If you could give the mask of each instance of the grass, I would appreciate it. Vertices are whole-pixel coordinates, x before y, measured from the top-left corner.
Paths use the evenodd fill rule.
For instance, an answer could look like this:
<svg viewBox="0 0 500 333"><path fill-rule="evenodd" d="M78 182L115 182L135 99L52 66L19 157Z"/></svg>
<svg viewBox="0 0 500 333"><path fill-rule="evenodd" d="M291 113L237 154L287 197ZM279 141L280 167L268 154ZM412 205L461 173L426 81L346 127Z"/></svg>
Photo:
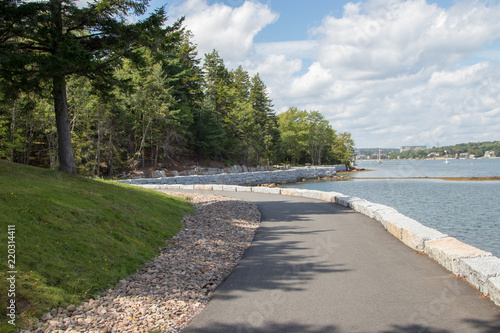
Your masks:
<svg viewBox="0 0 500 333"><path fill-rule="evenodd" d="M180 230L182 216L192 212L192 206L186 201L149 190L120 184L109 181L95 180L60 172L15 164L0 160L0 252L2 256L0 263L0 300L2 305L0 331L6 332L30 325L34 319L52 308L74 304L97 294L134 272L157 254L160 248L165 246L165 241ZM15 326L9 324L5 305L12 299L8 295L9 287L7 270L17 270L15 294L17 313ZM15 269L8 267L8 225L15 226L15 253Z"/></svg>

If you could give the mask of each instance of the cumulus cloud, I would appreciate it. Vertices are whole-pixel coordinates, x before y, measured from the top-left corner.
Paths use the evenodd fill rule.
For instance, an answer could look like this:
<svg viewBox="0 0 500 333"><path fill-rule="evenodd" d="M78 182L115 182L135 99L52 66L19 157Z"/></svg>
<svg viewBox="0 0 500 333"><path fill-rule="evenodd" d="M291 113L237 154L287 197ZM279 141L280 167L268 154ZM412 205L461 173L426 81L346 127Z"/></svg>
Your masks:
<svg viewBox="0 0 500 333"><path fill-rule="evenodd" d="M230 61L234 61L241 60L250 55L254 50L254 44L253 39L265 26L274 22L278 19L279 15L271 11L269 7L258 2L252 2L246 1L241 6L236 8L220 3L209 6L206 0L188 0L180 6L172 10L177 14L186 15L185 26L194 33L194 41L197 45L200 54L210 53L214 49L218 50L224 59Z"/></svg>
<svg viewBox="0 0 500 333"><path fill-rule="evenodd" d="M209 6L206 0L188 0L176 10L186 14L186 25L193 33L201 55L216 48L231 67L241 65L252 74L259 72L269 89L277 111L282 112L290 106L322 111L336 130L351 132L358 147L368 146L397 147L404 144L424 144L429 146L487 139L496 140L500 131L499 111L500 99L500 52L490 45L500 37L500 4L491 5L485 1L461 1L446 9L424 0L371 0L345 4L341 17L325 16L319 25L309 29L309 40L301 40L256 44L253 39L265 26L278 20L279 15L268 6L254 1L246 1L236 8L218 3Z"/></svg>
<svg viewBox="0 0 500 333"><path fill-rule="evenodd" d="M394 1L384 5L374 6L373 1L362 5L347 4L342 18L326 17L323 21L322 25L312 30L314 35L320 39L323 45L319 60L326 66L337 67L348 73L360 73L360 78L384 77L389 74L396 75L415 72L424 67L436 66L443 67L466 59L483 45L500 37L500 22L497 18L499 7L477 6L477 2L463 2L448 10L443 9L434 4L429 4L422 0L413 1Z"/></svg>
<svg viewBox="0 0 500 333"><path fill-rule="evenodd" d="M326 16L322 24L311 31L318 44L313 66L290 83L291 101L300 103L302 107L317 105L320 98L323 111L336 128L352 132L359 146L377 145L426 144L430 146L445 142L453 143L483 138L486 130L492 140L500 128L500 122L491 115L491 110L499 104L498 96L499 76L491 74L498 71L498 61L494 65L486 61L463 66L476 53L486 54L481 48L500 37L500 6L489 6L481 2L462 2L446 10L422 0L404 1L371 1L345 5L342 17Z"/></svg>

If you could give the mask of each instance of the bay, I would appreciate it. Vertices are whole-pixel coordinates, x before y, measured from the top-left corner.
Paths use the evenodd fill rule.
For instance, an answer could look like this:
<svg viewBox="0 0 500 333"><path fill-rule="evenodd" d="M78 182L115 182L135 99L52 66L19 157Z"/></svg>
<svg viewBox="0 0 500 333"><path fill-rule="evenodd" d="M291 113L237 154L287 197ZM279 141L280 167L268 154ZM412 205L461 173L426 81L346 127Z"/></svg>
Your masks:
<svg viewBox="0 0 500 333"><path fill-rule="evenodd" d="M354 179L343 181L311 181L285 186L289 187L338 192L389 206L429 227L433 228L458 239L463 242L489 252L500 258L500 181L453 181L437 179L409 179L406 177L500 177L500 159L450 160L448 165L439 160L390 160L379 164L375 161L360 161L356 166L373 170L354 174ZM372 179L370 178L395 177L400 179Z"/></svg>

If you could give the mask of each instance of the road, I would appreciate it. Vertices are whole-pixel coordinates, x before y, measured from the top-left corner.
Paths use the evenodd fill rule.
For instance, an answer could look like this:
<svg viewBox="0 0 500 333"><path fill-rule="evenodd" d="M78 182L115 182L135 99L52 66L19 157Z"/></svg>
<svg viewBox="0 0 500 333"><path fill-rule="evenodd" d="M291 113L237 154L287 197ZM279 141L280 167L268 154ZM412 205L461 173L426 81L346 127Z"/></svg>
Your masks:
<svg viewBox="0 0 500 333"><path fill-rule="evenodd" d="M375 332L379 333L396 332L434 333L467 332L500 333L500 308L488 299L482 298L480 293L466 282L456 277L426 256L415 252L386 232L382 225L366 216L341 206L312 199L268 194L237 192L193 191L195 192L235 197L256 203L262 214L262 223L252 244L236 268L219 288L203 312L196 316L183 332L195 333L248 332Z"/></svg>

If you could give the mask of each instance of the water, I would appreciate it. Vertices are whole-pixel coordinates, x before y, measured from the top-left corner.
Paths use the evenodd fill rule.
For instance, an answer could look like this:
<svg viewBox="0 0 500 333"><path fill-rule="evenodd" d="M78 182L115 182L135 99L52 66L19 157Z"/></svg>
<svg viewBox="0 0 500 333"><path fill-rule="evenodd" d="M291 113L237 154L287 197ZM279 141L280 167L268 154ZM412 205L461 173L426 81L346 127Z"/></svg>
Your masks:
<svg viewBox="0 0 500 333"><path fill-rule="evenodd" d="M357 167L375 170L372 172L365 172L359 173L356 177L362 178L371 177L500 177L500 159L463 159L459 160L455 159L449 159L449 164L445 164L443 159L438 159L434 160L397 160L383 161L382 165L374 161L362 161L357 163Z"/></svg>
<svg viewBox="0 0 500 333"><path fill-rule="evenodd" d="M500 258L500 181L451 181L436 179L365 179L375 177L487 177L500 176L500 159L455 160L449 159L450 164L444 164L444 160L414 160L386 161L382 164L378 164L374 161L359 162L357 166L375 170L357 173L352 181L319 181L288 185L290 187L339 192L347 195L359 197L375 203L379 203L395 208L401 213L416 220L429 227L436 229L471 245L492 253Z"/></svg>

